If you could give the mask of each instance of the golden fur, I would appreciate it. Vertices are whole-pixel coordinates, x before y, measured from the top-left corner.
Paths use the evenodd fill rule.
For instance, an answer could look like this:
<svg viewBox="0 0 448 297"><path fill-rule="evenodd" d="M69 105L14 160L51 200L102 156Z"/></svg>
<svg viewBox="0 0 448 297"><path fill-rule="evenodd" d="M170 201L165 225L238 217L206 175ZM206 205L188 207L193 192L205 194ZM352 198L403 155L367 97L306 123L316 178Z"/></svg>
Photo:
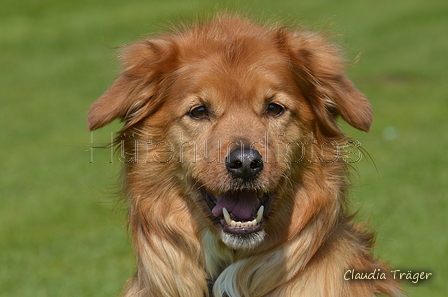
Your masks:
<svg viewBox="0 0 448 297"><path fill-rule="evenodd" d="M129 217L138 263L137 272L125 289L124 296L193 297L211 296L250 297L272 296L365 297L380 294L400 296L400 288L390 276L387 280L346 281L343 276L348 269L362 272L389 271L386 265L375 260L370 252L374 237L353 221L346 209L347 183L346 172L351 150L358 146L343 135L336 121L338 115L355 128L368 132L373 118L370 103L353 85L344 74L344 62L338 49L318 34L272 26L260 26L239 17L223 16L206 23L147 39L125 46L121 57L123 69L119 79L89 108L88 123L90 130L98 129L119 117L125 123L116 140L124 167L124 192L130 203ZM252 228L232 227L226 224L216 203L245 203L245 198L257 194L258 200L248 207L238 206L240 210L259 209L262 202L265 210L261 223ZM257 173L248 181L233 177L228 164L229 152L245 145L263 156ZM234 222L247 222L232 215ZM250 219L259 217L251 213Z"/></svg>

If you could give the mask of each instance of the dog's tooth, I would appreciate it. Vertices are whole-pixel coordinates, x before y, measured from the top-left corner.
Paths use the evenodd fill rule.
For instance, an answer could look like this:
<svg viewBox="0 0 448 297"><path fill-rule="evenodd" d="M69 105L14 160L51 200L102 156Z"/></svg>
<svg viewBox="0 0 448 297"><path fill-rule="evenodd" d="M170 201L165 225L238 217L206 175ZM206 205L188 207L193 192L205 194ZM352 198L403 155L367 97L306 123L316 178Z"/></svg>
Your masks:
<svg viewBox="0 0 448 297"><path fill-rule="evenodd" d="M264 211L264 207L265 206L261 205L257 213L256 222L259 223L261 222L263 215Z"/></svg>
<svg viewBox="0 0 448 297"><path fill-rule="evenodd" d="M229 213L226 208L223 207L222 209L223 215L225 220L228 225L231 225L231 221Z"/></svg>
<svg viewBox="0 0 448 297"><path fill-rule="evenodd" d="M236 222L232 220L231 221L230 226L233 227L237 227L237 222Z"/></svg>

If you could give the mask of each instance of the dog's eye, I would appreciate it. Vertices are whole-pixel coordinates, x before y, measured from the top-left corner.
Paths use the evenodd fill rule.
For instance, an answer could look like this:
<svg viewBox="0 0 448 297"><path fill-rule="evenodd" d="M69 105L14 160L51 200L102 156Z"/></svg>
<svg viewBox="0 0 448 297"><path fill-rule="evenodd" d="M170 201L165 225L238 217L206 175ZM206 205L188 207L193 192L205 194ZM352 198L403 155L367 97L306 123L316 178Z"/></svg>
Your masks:
<svg viewBox="0 0 448 297"><path fill-rule="evenodd" d="M205 106L199 106L192 108L189 113L189 116L193 118L194 119L200 120L208 118L209 114Z"/></svg>
<svg viewBox="0 0 448 297"><path fill-rule="evenodd" d="M278 104L274 103L270 103L267 108L267 114L272 117L277 117L284 113L284 107Z"/></svg>

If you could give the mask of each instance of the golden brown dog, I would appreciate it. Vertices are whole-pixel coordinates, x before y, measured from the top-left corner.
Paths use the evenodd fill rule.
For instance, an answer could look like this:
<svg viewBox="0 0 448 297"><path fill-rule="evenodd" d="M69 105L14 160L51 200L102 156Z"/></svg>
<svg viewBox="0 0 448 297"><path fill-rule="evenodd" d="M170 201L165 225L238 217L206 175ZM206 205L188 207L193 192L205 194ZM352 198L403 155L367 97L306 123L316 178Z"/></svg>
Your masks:
<svg viewBox="0 0 448 297"><path fill-rule="evenodd" d="M346 209L347 183L347 163L353 162L353 152L360 148L340 131L337 122L339 116L355 128L368 132L373 118L370 103L353 85L344 74L344 64L339 49L317 34L272 26L260 26L238 17L222 16L209 22L140 41L125 47L121 56L123 68L120 78L90 108L88 122L90 130L99 129L118 117L125 123L116 140L124 167L124 193L130 202L129 219L138 261L138 269L125 290L124 296L191 297L213 296L248 297L272 296L333 297L360 297L380 295L400 296L400 289L391 276L386 265L373 259L371 252L373 237L352 221ZM363 280L352 280L354 274L378 276Z"/></svg>

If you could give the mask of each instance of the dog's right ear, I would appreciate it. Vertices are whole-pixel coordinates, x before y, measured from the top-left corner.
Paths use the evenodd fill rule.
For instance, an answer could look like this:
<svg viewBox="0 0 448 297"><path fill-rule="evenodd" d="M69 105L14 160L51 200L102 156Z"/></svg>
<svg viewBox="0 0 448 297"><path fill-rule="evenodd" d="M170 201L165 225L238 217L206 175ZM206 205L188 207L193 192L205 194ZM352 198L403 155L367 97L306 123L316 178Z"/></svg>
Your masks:
<svg viewBox="0 0 448 297"><path fill-rule="evenodd" d="M168 71L174 66L175 60L175 45L174 41L163 38L154 38L156 39L143 40L133 44L124 47L121 56L123 70L120 76L107 91L92 104L88 112L88 127L90 131L98 129L119 118L126 123L125 126L131 126L140 120L155 108L156 102L152 102L152 98L158 94L162 81L173 71Z"/></svg>

